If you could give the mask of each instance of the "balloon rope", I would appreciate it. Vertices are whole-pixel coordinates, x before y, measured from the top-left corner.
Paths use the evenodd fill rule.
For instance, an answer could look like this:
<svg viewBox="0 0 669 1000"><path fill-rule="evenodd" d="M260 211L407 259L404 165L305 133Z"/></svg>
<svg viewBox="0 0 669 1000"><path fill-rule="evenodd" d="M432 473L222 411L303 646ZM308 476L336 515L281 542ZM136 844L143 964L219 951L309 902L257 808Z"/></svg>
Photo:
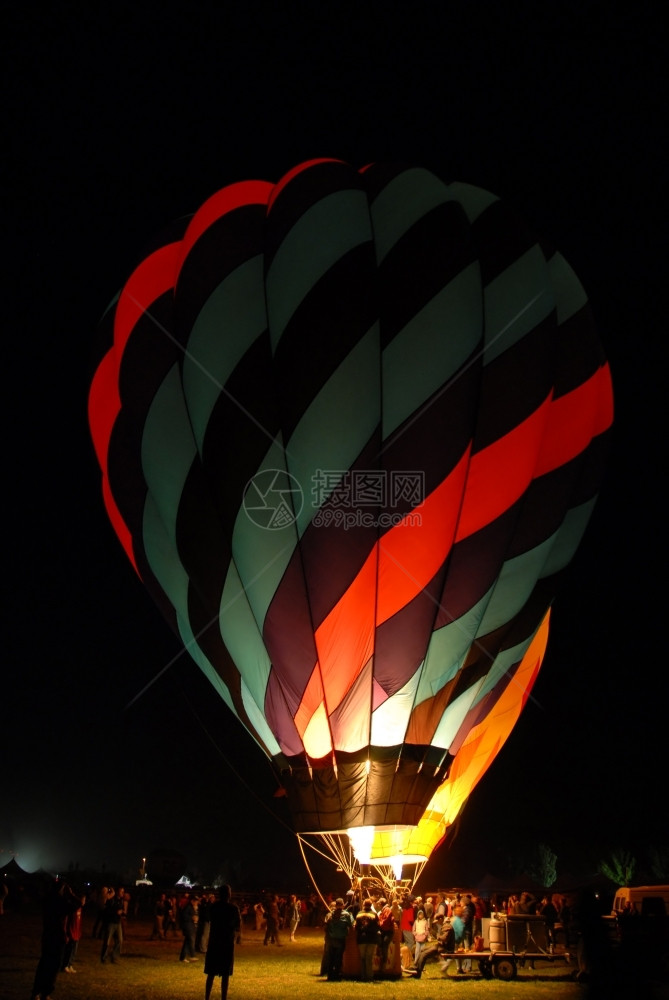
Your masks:
<svg viewBox="0 0 669 1000"><path fill-rule="evenodd" d="M302 838L299 833L296 835L304 863L312 883L326 910L329 910L329 905L323 896L316 882L306 858L305 852L304 851Z"/></svg>
<svg viewBox="0 0 669 1000"><path fill-rule="evenodd" d="M421 862L417 862L414 872L414 877L412 885L412 888L415 889L417 883L423 871L426 864L427 864L427 860Z"/></svg>

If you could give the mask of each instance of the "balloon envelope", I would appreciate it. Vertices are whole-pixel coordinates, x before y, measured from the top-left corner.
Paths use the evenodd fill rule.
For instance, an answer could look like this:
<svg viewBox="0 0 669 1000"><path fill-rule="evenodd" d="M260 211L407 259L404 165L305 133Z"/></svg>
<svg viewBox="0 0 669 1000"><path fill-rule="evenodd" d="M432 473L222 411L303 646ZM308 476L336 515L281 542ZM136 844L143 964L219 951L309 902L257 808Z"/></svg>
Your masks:
<svg viewBox="0 0 669 1000"><path fill-rule="evenodd" d="M102 321L104 344L90 389L89 418L110 519L135 569L211 684L275 765L289 798L297 833L372 829L372 856L428 856L509 734L535 679L547 641L548 610L591 514L600 482L612 420L612 382L582 287L564 259L532 234L496 196L464 183L448 184L422 168L380 163L358 171L338 160L317 160L294 167L278 184L248 180L222 189L156 246L135 270Z"/></svg>

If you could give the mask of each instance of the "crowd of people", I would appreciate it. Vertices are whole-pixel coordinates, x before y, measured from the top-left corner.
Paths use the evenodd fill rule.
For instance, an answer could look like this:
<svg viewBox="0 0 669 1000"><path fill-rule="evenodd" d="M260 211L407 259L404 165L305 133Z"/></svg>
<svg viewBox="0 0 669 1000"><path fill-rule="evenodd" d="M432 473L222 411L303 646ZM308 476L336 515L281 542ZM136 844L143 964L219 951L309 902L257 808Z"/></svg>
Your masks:
<svg viewBox="0 0 669 1000"><path fill-rule="evenodd" d="M488 917L501 919L509 915L541 915L546 928L549 952L553 950L556 925L562 925L567 943L573 922L572 912L564 896L547 894L539 899L529 892L498 901L491 901L473 893L434 894L423 897L406 891L398 893L387 899L379 893L371 893L362 903L356 891L350 890L346 899L336 898L325 919L325 945L321 974L335 980L341 978L343 953L350 933L355 936L360 958L360 978L364 981L371 979L375 955L378 954L380 971L386 970L390 945L399 935L402 970L409 972L416 967L425 950L438 950L444 955L454 955L442 958L441 967L445 972L452 961L456 963L458 973L466 973L471 967L471 959L459 957L459 953L483 949L483 920Z"/></svg>
<svg viewBox="0 0 669 1000"><path fill-rule="evenodd" d="M320 973L329 980L340 980L347 941L354 941L359 958L359 978L369 982L378 971L387 971L391 943L400 950L402 970L410 972L435 945L442 954L442 970L455 961L459 972L467 972L472 960L458 955L481 948L483 918L517 914L542 914L551 948L554 942L556 925L562 925L568 942L572 918L566 899L556 894L537 898L529 892L492 902L474 893L434 893L424 898L405 889L385 896L379 891L351 889L345 897L267 893L254 901L249 897L232 904L228 885L217 891L160 892L153 900L150 940L181 939L178 960L186 965L204 958L207 1000L215 977L221 975L223 1000L233 968L234 945L242 943L242 928L261 934L264 946L296 942L300 926L323 928L324 942ZM59 879L45 899L41 958L36 971L32 999L39 1000L52 994L58 972L75 973L75 962L82 931L82 909L88 900ZM93 912L92 937L100 941L100 963L118 963L123 953L125 928L130 912L130 895L124 887L102 887L89 902Z"/></svg>

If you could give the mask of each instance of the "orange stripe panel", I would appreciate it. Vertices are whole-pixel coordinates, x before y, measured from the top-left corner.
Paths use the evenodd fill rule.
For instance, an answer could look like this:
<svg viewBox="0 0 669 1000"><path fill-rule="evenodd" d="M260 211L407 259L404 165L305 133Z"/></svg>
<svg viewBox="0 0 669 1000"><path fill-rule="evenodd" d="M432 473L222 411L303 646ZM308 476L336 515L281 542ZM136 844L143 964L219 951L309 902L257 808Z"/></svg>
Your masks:
<svg viewBox="0 0 669 1000"><path fill-rule="evenodd" d="M548 611L514 675L484 720L471 729L453 763L447 779L440 785L416 827L394 832L390 835L379 832L375 834L371 858L384 859L391 854L420 855L427 858L443 839L449 826L454 822L477 783L490 766L513 729L532 689L544 657L548 639L550 616Z"/></svg>
<svg viewBox="0 0 669 1000"><path fill-rule="evenodd" d="M447 478L402 522L383 535L379 542L379 574L376 622L378 626L393 616L427 586L442 565L452 547L468 468L469 448ZM420 524L412 523L413 517L420 517Z"/></svg>
<svg viewBox="0 0 669 1000"><path fill-rule="evenodd" d="M328 713L331 714L340 703L363 668L373 654L374 640L378 544L373 548L357 576L315 633L323 686Z"/></svg>

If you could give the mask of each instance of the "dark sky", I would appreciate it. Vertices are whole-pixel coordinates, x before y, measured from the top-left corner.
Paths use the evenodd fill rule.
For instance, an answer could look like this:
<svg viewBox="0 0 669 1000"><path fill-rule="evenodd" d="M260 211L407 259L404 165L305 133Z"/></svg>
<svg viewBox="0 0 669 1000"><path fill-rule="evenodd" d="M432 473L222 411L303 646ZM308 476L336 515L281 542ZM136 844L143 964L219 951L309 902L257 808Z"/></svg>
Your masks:
<svg viewBox="0 0 669 1000"><path fill-rule="evenodd" d="M534 695L509 742L469 802L452 849L444 844L427 869L436 882L459 882L500 866L514 843L547 842L563 868L591 866L611 847L626 846L642 857L667 838L657 778L666 771L666 675L660 598L665 567L662 404L666 325L660 294L667 254L659 219L664 208L660 29L649 4L616 13L596 4L506 4L357 3L346 18L339 4L231 3L173 13L168 5L95 4L78 17L56 10L13 12L5 35L9 54L4 99L9 160L5 215L5 484L6 594L1 728L0 865L14 853L25 868L100 865L127 870L159 846L182 851L191 867L212 875L227 864L238 882L261 866L293 870L300 886L307 879L268 764L222 703L218 703L141 588L106 520L85 414L92 350L98 319L156 232L229 182L252 177L276 181L297 162L332 155L358 165L385 159L416 162L448 178L476 183L510 201L570 262L587 290L612 367L616 406L614 449L598 506L557 602L549 651ZM130 708L125 707L158 674L160 679Z"/></svg>

